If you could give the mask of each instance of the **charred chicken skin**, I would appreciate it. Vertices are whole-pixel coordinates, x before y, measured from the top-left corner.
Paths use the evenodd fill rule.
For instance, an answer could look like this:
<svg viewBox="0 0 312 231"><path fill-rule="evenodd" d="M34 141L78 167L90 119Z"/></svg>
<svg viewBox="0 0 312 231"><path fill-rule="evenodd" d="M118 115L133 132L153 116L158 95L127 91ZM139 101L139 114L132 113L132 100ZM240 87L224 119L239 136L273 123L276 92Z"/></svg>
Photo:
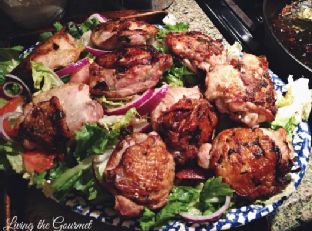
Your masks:
<svg viewBox="0 0 312 231"><path fill-rule="evenodd" d="M167 151L166 146L157 133L153 132L148 134L140 133L135 133L128 136L118 144L111 156L104 172L104 181L111 191L115 196L115 209L123 216L132 217L139 216L145 206L151 209L156 209L160 208L166 204L168 196L173 186L175 171L175 164L172 155Z"/></svg>
<svg viewBox="0 0 312 231"><path fill-rule="evenodd" d="M123 19L121 20L111 20L107 22L103 23L98 26L92 31L91 38L92 43L98 47L107 50L114 50L114 49L128 46L147 45L152 45L158 32L158 30L155 26L142 21L133 20L129 19Z"/></svg>
<svg viewBox="0 0 312 231"><path fill-rule="evenodd" d="M210 163L211 167L217 176L221 176L225 182L231 186L239 196L245 197L252 200L269 197L279 192L285 187L288 182L284 176L291 170L293 149L292 144L288 141L285 129L281 128L275 131L273 130L262 128L251 129L245 128L236 128L223 131L217 135L213 142L210 154L211 156Z"/></svg>
<svg viewBox="0 0 312 231"><path fill-rule="evenodd" d="M73 137L74 133L82 127L84 123L97 121L103 117L103 110L101 105L91 99L89 95L89 86L82 84L73 84L66 84L61 86L39 94L35 96L30 104L26 105L23 115L19 119L19 135L24 141L24 145L26 149L31 149L38 146L49 149L60 148L68 139Z"/></svg>
<svg viewBox="0 0 312 231"><path fill-rule="evenodd" d="M180 58L185 65L192 71L197 72L199 69L208 72L214 65L218 64L222 64L226 62L226 52L221 40L215 40L208 36L200 32L191 31L189 32L169 33L166 37L166 43L170 51L175 55Z"/></svg>
<svg viewBox="0 0 312 231"><path fill-rule="evenodd" d="M269 75L268 68L268 63L264 57L259 57L249 54L244 54L240 61L232 62L232 65L228 64L215 66L206 76L206 85L207 89L205 94L207 99L211 102L214 102L218 110L222 113L229 114L231 118L244 124L250 127L255 127L260 123L268 121L269 122L274 120L277 109L275 105L275 92L272 81Z"/></svg>
<svg viewBox="0 0 312 231"><path fill-rule="evenodd" d="M197 160L197 156L201 145L211 141L212 135L218 121L217 116L212 107L206 99L190 99L184 97L171 107L158 118L157 125L157 130L167 144L169 149L174 155L176 163L183 165L191 160Z"/></svg>
<svg viewBox="0 0 312 231"><path fill-rule="evenodd" d="M154 87L159 81L164 72L173 65L173 61L170 55L160 53L151 46L141 46L139 47L131 47L125 48L99 56L90 67L90 81L91 93L96 96L105 96L109 98L121 98L141 93L150 88Z"/></svg>

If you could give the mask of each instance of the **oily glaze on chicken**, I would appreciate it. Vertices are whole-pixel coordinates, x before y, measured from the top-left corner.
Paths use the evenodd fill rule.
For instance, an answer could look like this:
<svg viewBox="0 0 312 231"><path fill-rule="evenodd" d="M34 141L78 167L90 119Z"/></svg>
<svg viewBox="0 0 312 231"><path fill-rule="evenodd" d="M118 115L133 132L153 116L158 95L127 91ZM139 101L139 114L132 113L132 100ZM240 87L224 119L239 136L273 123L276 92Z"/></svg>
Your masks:
<svg viewBox="0 0 312 231"><path fill-rule="evenodd" d="M139 21L131 19L123 19L121 20L111 20L101 24L92 31L91 38L92 43L98 47L107 50L112 50L118 48L129 46L146 45L152 45L158 32L158 30L155 26L142 21Z"/></svg>
<svg viewBox="0 0 312 231"><path fill-rule="evenodd" d="M191 71L197 72L199 69L208 72L211 68L213 66L217 64L222 64L226 62L226 52L221 40L215 40L208 36L200 32L190 31L192 32L187 32L169 33L166 37L166 44L171 52L182 60L182 61Z"/></svg>
<svg viewBox="0 0 312 231"><path fill-rule="evenodd" d="M165 71L173 65L172 57L169 55L160 53L151 46L141 46L139 47L131 47L125 48L99 56L90 66L90 81L91 93L96 96L105 96L111 98L120 98L137 94L137 93L141 93L150 88L153 88L159 81Z"/></svg>
<svg viewBox="0 0 312 231"><path fill-rule="evenodd" d="M236 128L223 131L217 135L213 142L210 154L211 157L210 162L211 167L217 176L221 176L225 183L229 184L236 192L239 195L247 198L253 200L260 198L266 198L279 192L285 187L288 182L285 176L290 170L292 166L292 159L293 149L292 145L288 140L286 131L282 128L275 131L270 129L260 128L253 129L243 128Z"/></svg>
<svg viewBox="0 0 312 231"><path fill-rule="evenodd" d="M166 204L168 196L173 186L175 167L174 161L172 155L167 151L166 146L157 133L153 132L148 134L140 133L135 133L127 137L118 144L111 156L104 172L104 180L115 196L115 209L123 216L134 217L140 215L145 206L151 209L156 209L160 208Z"/></svg>
<svg viewBox="0 0 312 231"><path fill-rule="evenodd" d="M95 122L103 117L103 110L101 105L91 99L89 95L89 86L82 84L66 84L41 93L35 96L30 104L25 107L24 114L19 119L19 133L26 143L26 148L31 148L32 147L31 143L43 145L47 148L57 148L54 144L61 140L57 137L63 137L72 138L75 132L81 128L86 122ZM66 142L65 138L62 143Z"/></svg>
<svg viewBox="0 0 312 231"><path fill-rule="evenodd" d="M206 85L207 89L205 95L210 102L214 102L218 110L222 113L229 114L231 118L242 123L243 123L249 127L253 127L263 122L269 122L274 120L277 109L275 105L275 91L268 70L268 63L264 57L259 57L249 54L244 54L240 61L232 62L232 65L228 64L215 66L206 76Z"/></svg>
<svg viewBox="0 0 312 231"><path fill-rule="evenodd" d="M217 116L213 108L206 99L191 99L185 97L173 105L158 118L156 129L167 144L169 149L174 155L176 163L182 165L191 160L197 160L197 156L201 145L211 141L212 135L218 121Z"/></svg>

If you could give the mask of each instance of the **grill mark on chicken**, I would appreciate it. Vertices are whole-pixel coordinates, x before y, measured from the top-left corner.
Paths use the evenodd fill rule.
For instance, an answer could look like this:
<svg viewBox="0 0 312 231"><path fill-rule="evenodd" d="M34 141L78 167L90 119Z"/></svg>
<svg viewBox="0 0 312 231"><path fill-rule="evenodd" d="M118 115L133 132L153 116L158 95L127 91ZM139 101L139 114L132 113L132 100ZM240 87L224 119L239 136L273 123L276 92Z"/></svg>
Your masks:
<svg viewBox="0 0 312 231"><path fill-rule="evenodd" d="M120 98L133 95L144 92L146 90L155 86L165 71L173 65L172 57L169 55L159 53L157 50L150 46L140 46L138 47L133 47L123 48L116 51L99 56L90 66L90 81L91 93L96 96L104 96L111 98Z"/></svg>
<svg viewBox="0 0 312 231"><path fill-rule="evenodd" d="M98 26L92 31L91 38L92 43L98 47L107 50L111 50L123 47L131 46L144 45L152 45L159 30L155 26L142 21L133 20L125 19L119 20L111 20L107 22L103 23Z"/></svg>
<svg viewBox="0 0 312 231"><path fill-rule="evenodd" d="M211 67L217 64L223 64L226 60L225 50L221 40L215 40L208 36L200 32L190 31L192 32L180 32L178 33L172 32L167 35L165 41L167 45L171 52L181 59L184 64L191 70L198 73L200 69L208 72Z"/></svg>
<svg viewBox="0 0 312 231"><path fill-rule="evenodd" d="M65 120L66 116L61 106L58 98L54 96L50 100L41 102L33 105L29 105L23 120L19 127L19 133L22 138L34 143L41 145L42 147L56 149L62 149L67 140L71 137L70 133Z"/></svg>
<svg viewBox="0 0 312 231"><path fill-rule="evenodd" d="M262 128L251 129L245 128L234 128L225 130L218 134L213 142L211 152L210 166L217 176L221 176L225 182L231 186L235 190L238 195L245 197L251 200L268 197L281 191L286 186L287 182L286 174L289 173L292 166L292 155L293 151L291 143L287 139L287 135L284 129L280 129L276 131ZM282 154L281 150L284 150Z"/></svg>

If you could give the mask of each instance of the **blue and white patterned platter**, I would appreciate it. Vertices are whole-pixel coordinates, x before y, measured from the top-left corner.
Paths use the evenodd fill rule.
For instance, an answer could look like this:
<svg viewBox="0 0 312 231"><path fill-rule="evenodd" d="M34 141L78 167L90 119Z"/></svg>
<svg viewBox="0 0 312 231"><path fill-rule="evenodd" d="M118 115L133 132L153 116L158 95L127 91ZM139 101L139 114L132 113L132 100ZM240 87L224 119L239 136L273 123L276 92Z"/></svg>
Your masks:
<svg viewBox="0 0 312 231"><path fill-rule="evenodd" d="M167 231L198 230L208 231L217 230L225 230L244 225L267 215L272 212L284 202L287 197L283 196L272 203L268 205L254 204L233 209L230 209L224 217L213 223L201 224L184 223L186 222L178 219L171 222L167 225L163 226L161 230ZM101 205L95 206L89 205L87 201L80 197L72 196L64 203L74 211L85 216L93 217L108 224L127 227L133 229L139 229L138 222L135 220L129 220L120 218L112 209L102 207ZM296 128L294 133L293 142L295 153L295 163L292 169L300 169L300 171L291 174L292 179L291 183L296 189L299 185L304 175L308 163L311 147L311 133L307 123L302 121ZM276 91L281 92L284 85L283 81L276 75L271 72L271 76L275 86Z"/></svg>

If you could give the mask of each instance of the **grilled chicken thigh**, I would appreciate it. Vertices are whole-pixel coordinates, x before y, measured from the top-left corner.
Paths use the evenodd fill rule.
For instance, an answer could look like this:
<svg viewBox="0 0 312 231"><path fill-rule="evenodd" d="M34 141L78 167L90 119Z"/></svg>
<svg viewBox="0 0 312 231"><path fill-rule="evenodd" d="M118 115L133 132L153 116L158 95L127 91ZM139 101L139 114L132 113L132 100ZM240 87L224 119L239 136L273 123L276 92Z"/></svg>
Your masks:
<svg viewBox="0 0 312 231"><path fill-rule="evenodd" d="M250 127L256 126L260 123L268 121L273 121L277 110L275 103L275 92L272 81L269 75L268 68L268 64L265 58L256 56L249 54L244 54L240 61L232 62L232 65L228 64L215 66L206 76L206 85L207 89L205 94L207 99L211 102L214 102L218 110L222 113L229 114L231 118L242 123Z"/></svg>
<svg viewBox="0 0 312 231"><path fill-rule="evenodd" d="M206 99L195 99L183 98L173 105L157 119L157 130L167 144L169 149L174 155L177 164L183 165L191 160L197 160L197 158L201 145L211 141L212 135L218 120L213 108Z"/></svg>
<svg viewBox="0 0 312 231"><path fill-rule="evenodd" d="M103 117L103 110L101 105L91 99L89 95L89 86L82 84L66 84L61 86L39 94L34 97L32 102L25 107L24 114L19 119L19 133L27 147L25 148L31 148L31 143L37 144L49 148L56 148L61 138L58 137L72 138L75 132L81 128L84 123L97 121ZM62 143L66 142L65 138Z"/></svg>
<svg viewBox="0 0 312 231"><path fill-rule="evenodd" d="M140 133L135 133L127 137L119 143L110 158L104 172L104 181L111 191L115 196L115 208L122 216L134 217L139 215L145 206L151 209L156 209L160 208L166 204L168 196L173 186L175 170L175 166L172 155L168 152L164 143L157 133L153 132L148 134Z"/></svg>
<svg viewBox="0 0 312 231"><path fill-rule="evenodd" d="M286 131L282 128L275 131L273 130L262 128L251 129L245 128L235 128L222 131L217 136L213 142L210 154L211 157L210 162L211 167L217 176L221 176L225 182L235 190L238 195L254 200L260 198L265 198L280 192L288 183L285 176L290 170L292 166L292 159L293 149L292 144L288 140Z"/></svg>
<svg viewBox="0 0 312 231"><path fill-rule="evenodd" d="M167 144L169 149L174 155L176 163L180 165L184 165L191 160L199 161L198 154L202 152L202 159L209 154L209 150L205 153L206 148L201 148L204 144L211 141L213 132L218 120L213 108L207 100L203 99L198 87L189 88L177 87L170 87L165 96L151 114L153 128L158 132Z"/></svg>
<svg viewBox="0 0 312 231"><path fill-rule="evenodd" d="M208 72L211 68L213 66L217 64L221 64L225 63L227 59L226 54L225 48L220 40L215 40L208 36L200 32L191 31L189 32L169 33L166 37L166 43L170 51L182 60L182 61L191 71L197 72L199 69Z"/></svg>
<svg viewBox="0 0 312 231"><path fill-rule="evenodd" d="M85 48L81 44L76 41L70 34L63 30L56 33L52 36L38 45L29 55L17 68L14 73L18 74L24 73L31 70L30 62L33 61L42 63L46 66L52 69L56 69L64 67L68 65L77 61L79 57L81 52Z"/></svg>
<svg viewBox="0 0 312 231"><path fill-rule="evenodd" d="M169 68L173 65L172 57L169 55L160 53L151 46L141 46L139 47L131 47L125 48L99 56L90 66L90 81L91 93L96 96L104 96L111 98L120 98L133 95L144 92L146 90L155 86L159 81L165 70Z"/></svg>
<svg viewBox="0 0 312 231"><path fill-rule="evenodd" d="M123 19L121 20L111 20L101 24L92 31L91 38L92 43L98 47L107 50L112 50L117 48L129 46L146 45L151 45L155 39L158 30L155 26L142 21L138 21L131 19Z"/></svg>

